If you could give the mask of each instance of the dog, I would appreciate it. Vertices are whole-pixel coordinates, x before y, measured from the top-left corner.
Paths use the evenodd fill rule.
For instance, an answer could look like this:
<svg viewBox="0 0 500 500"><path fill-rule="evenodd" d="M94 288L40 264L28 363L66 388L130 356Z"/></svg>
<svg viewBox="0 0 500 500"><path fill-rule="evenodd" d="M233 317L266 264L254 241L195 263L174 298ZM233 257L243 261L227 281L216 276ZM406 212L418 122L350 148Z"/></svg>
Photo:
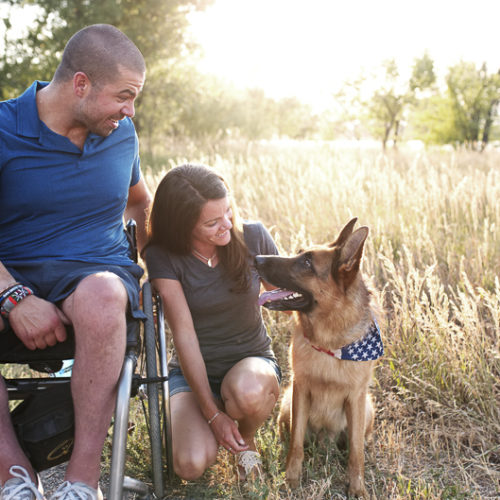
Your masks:
<svg viewBox="0 0 500 500"><path fill-rule="evenodd" d="M292 488L299 485L304 454L303 443L307 429L317 432L324 429L330 433L339 433L346 429L349 442L348 479L350 495L368 498L364 480L364 441L373 433L374 409L369 391L369 387L375 362L384 352L377 319L382 314L375 297L363 278L360 268L364 245L369 232L367 227L354 228L357 218L353 218L343 229L334 243L310 248L293 257L259 256L255 258L256 267L263 280L279 288L261 295L260 304L272 310L293 311L295 323L290 349L291 384L285 391L281 404L278 423L290 431L290 442L286 465L286 479Z"/></svg>

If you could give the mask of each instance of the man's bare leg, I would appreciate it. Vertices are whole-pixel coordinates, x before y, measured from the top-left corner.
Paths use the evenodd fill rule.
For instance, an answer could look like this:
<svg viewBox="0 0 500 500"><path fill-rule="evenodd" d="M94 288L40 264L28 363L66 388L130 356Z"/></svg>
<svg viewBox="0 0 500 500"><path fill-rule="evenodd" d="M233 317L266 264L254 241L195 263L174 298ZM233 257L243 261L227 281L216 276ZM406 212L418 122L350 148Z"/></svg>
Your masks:
<svg viewBox="0 0 500 500"><path fill-rule="evenodd" d="M63 302L63 311L72 322L75 332L76 350L71 383L75 413L75 446L66 473L66 480L73 482L82 482L96 489L100 475L101 454L115 404L117 384L123 362L126 343L126 325L127 293L120 279L112 273L105 272L89 276L82 280L76 290Z"/></svg>
<svg viewBox="0 0 500 500"><path fill-rule="evenodd" d="M36 484L35 474L30 463L21 448L16 438L9 411L8 404L8 395L4 381L0 376L0 468L0 483L3 484L12 477L9 473L10 466L16 465L24 467L28 472L34 483Z"/></svg>

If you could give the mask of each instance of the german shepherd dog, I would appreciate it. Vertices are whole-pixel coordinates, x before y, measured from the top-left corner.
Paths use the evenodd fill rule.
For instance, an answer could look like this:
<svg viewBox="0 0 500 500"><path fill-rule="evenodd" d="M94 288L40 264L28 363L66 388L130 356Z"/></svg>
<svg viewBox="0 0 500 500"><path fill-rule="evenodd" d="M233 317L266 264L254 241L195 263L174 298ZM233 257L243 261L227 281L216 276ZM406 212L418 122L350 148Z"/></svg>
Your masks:
<svg viewBox="0 0 500 500"><path fill-rule="evenodd" d="M299 253L296 257L256 256L256 265L261 278L280 289L262 294L260 303L271 310L294 311L295 324L290 350L291 385L286 389L281 404L279 419L280 431L284 427L290 431L290 444L286 464L286 478L292 488L298 486L304 457L303 444L307 428L317 432L324 429L330 433L339 433L346 428L349 442L348 477L350 495L368 497L364 482L364 442L373 430L374 413L369 387L375 360L384 353L376 317L380 312L374 297L363 280L360 270L364 244L369 232L367 226L353 230L357 219L353 218L343 229L335 242L322 246L315 246Z"/></svg>

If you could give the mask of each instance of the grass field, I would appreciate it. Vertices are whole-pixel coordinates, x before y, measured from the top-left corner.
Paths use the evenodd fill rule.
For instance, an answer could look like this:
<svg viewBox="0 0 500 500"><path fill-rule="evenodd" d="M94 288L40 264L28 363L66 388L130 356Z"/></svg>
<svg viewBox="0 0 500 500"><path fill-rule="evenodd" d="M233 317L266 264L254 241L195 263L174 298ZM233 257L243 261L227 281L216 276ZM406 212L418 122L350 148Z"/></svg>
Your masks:
<svg viewBox="0 0 500 500"><path fill-rule="evenodd" d="M366 452L366 485L376 499L435 499L496 498L500 493L500 362L499 348L500 318L500 152L475 153L442 151L382 153L354 148L339 150L328 144L301 143L267 144L213 148L208 154L195 149L180 153L172 148L172 155L142 162L152 191L168 167L188 161L209 164L223 173L229 181L244 218L261 220L270 229L282 254L288 254L309 243L329 242L352 216L371 229L364 260L364 273L372 279L387 313L383 328L386 352L376 369L373 387L377 410L374 438ZM275 414L261 430L258 438L268 475L264 483L242 488L233 479L233 460L224 454L199 482L174 482L171 498L243 498L300 499L345 498L346 452L338 450L333 441L313 439L307 444L301 488L292 492L283 480L287 444L278 440ZM287 355L290 320L285 314L264 312L276 354L288 380ZM143 454L139 452L131 467L141 468Z"/></svg>
<svg viewBox="0 0 500 500"><path fill-rule="evenodd" d="M435 499L496 498L500 493L500 274L500 152L394 152L390 154L352 148L339 150L328 144L300 143L277 143L218 148L207 153L193 150L144 163L147 181L153 190L167 168L188 161L209 164L223 173L230 182L243 217L260 220L269 228L283 254L293 253L304 244L330 242L344 223L354 216L371 230L365 253L363 271L374 283L387 314L383 328L386 353L376 368L373 388L377 409L374 438L366 450L366 485L375 499ZM173 483L171 498L243 498L298 499L345 498L346 451L338 450L333 440L313 439L307 444L301 488L291 491L283 480L287 444L278 439L275 414L260 431L258 439L268 476L264 482L249 488L239 486L233 478L233 460L222 453L218 463L199 481ZM290 324L288 315L264 312L276 354L288 379L287 353ZM141 470L143 455L139 451L130 466Z"/></svg>

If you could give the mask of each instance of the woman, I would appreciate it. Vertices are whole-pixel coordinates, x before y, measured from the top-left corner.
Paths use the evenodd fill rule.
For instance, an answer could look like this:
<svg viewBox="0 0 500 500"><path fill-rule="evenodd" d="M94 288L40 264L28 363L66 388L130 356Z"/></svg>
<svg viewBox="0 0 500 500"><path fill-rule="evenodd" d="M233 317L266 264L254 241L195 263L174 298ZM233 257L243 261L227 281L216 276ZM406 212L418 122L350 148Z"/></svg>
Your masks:
<svg viewBox="0 0 500 500"><path fill-rule="evenodd" d="M163 300L166 318L172 332L176 354L172 358L169 365L174 464L175 473L186 480L200 477L207 468L215 463L219 445L237 456L237 470L239 479L260 474L260 458L256 449L255 432L269 416L278 398L281 373L271 348L257 301L261 282L252 261L256 254L277 254L277 249L270 235L261 223L240 223L227 185L223 178L207 166L181 165L169 171L158 186L150 215L149 238L145 253L149 277Z"/></svg>

